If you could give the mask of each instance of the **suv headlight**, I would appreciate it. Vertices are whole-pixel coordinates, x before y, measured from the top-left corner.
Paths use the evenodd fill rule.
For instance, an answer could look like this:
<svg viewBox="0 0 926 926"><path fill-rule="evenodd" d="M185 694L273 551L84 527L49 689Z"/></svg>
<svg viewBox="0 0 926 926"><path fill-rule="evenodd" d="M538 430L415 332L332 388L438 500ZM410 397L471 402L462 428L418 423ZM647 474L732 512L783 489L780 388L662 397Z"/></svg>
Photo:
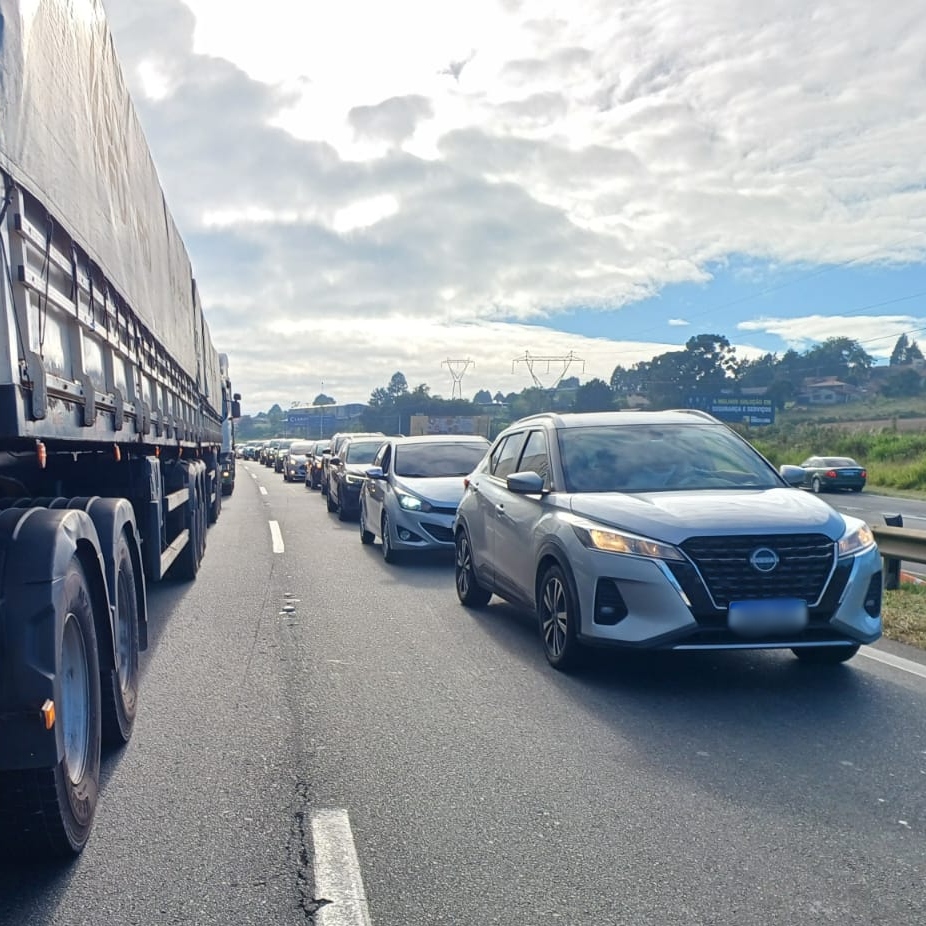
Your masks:
<svg viewBox="0 0 926 926"><path fill-rule="evenodd" d="M854 529L850 528L844 536L839 540L838 547L838 553L839 557L850 556L875 544L875 539L872 531L867 524L863 523L855 527Z"/></svg>
<svg viewBox="0 0 926 926"><path fill-rule="evenodd" d="M358 485L362 483L364 478L365 477L349 473L345 475L345 480L347 484L354 485Z"/></svg>
<svg viewBox="0 0 926 926"><path fill-rule="evenodd" d="M586 547L612 553L631 555L664 560L684 561L684 557L675 546L648 538L613 529L593 526L573 524L573 528L580 540Z"/></svg>
<svg viewBox="0 0 926 926"><path fill-rule="evenodd" d="M426 501L415 495L397 490L395 494L401 508L412 511L422 511L427 512L431 510L432 506Z"/></svg>

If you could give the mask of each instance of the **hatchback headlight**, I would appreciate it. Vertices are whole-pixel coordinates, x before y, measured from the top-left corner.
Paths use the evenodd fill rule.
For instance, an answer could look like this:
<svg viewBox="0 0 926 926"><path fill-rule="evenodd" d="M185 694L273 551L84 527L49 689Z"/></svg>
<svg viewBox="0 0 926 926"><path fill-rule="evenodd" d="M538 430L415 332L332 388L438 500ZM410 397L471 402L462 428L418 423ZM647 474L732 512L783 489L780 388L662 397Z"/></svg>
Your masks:
<svg viewBox="0 0 926 926"><path fill-rule="evenodd" d="M678 549L672 545L636 535L612 529L574 524L573 527L581 542L587 547L607 552L639 556L656 559L682 561L684 557Z"/></svg>
<svg viewBox="0 0 926 926"><path fill-rule="evenodd" d="M872 529L866 524L862 523L853 529L850 529L840 540L838 546L838 555L841 557L849 556L876 544Z"/></svg>
<svg viewBox="0 0 926 926"><path fill-rule="evenodd" d="M412 511L422 511L427 512L431 510L432 506L425 500L415 495L397 490L396 491L396 497L401 508Z"/></svg>

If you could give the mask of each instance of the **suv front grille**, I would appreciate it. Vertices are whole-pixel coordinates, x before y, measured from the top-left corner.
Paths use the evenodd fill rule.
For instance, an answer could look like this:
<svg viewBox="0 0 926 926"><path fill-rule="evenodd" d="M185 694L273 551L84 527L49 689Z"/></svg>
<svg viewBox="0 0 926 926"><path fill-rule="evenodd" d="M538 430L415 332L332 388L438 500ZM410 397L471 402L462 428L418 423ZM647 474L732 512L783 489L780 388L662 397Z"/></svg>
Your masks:
<svg viewBox="0 0 926 926"><path fill-rule="evenodd" d="M795 598L804 600L810 605L815 604L823 593L834 565L835 543L822 534L791 535L743 535L690 538L680 546L696 565L717 607L726 608L734 600L776 598ZM760 549L772 550L778 557L777 565L766 573L756 569L750 561L751 554Z"/></svg>

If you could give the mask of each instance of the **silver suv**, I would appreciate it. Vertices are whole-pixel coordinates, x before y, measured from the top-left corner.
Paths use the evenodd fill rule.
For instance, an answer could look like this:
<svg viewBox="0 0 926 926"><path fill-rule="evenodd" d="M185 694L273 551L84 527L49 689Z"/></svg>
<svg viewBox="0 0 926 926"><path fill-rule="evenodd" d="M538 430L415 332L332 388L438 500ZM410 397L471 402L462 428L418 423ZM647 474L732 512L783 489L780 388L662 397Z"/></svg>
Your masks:
<svg viewBox="0 0 926 926"><path fill-rule="evenodd" d="M463 605L485 606L493 593L536 612L546 657L555 668L568 669L580 659L584 644L660 649L790 648L800 659L815 663L841 663L881 635L882 566L871 530L863 521L841 515L820 499L797 490L804 474L800 467L782 467L780 473L746 441L721 422L699 411L542 414L516 422L500 435L468 481L454 524L456 591Z"/></svg>

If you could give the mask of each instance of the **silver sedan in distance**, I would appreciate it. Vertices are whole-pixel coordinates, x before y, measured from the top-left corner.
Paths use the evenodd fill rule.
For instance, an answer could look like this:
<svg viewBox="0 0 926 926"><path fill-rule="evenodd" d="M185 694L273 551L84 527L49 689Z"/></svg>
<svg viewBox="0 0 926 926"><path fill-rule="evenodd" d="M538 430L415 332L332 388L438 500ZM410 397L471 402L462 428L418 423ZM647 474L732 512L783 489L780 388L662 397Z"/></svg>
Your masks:
<svg viewBox="0 0 926 926"><path fill-rule="evenodd" d="M465 490L464 478L479 464L489 448L489 441L479 435L454 435L395 437L387 439L366 471L360 497L360 538L365 545L381 538L383 558L387 562L394 562L399 554L406 551L453 550L453 524L458 504Z"/></svg>

